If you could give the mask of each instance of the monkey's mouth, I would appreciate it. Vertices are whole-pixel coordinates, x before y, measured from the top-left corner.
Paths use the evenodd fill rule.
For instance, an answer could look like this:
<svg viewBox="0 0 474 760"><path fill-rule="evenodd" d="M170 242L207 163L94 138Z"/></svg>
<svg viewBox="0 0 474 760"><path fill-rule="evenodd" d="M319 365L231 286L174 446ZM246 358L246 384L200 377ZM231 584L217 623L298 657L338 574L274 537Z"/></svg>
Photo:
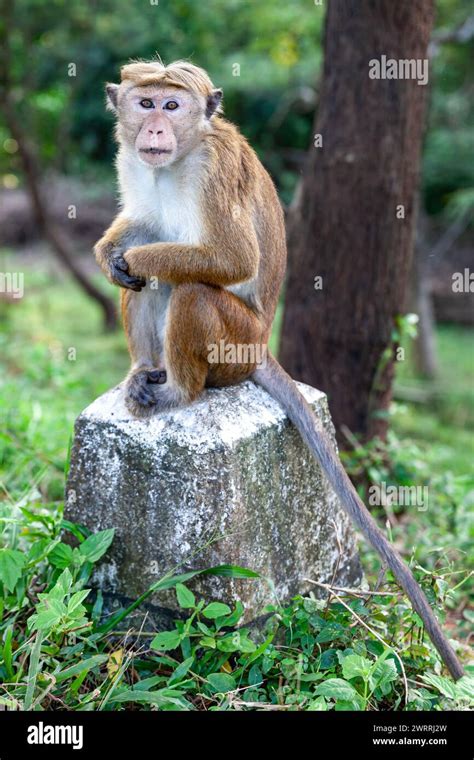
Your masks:
<svg viewBox="0 0 474 760"><path fill-rule="evenodd" d="M156 155L171 154L172 150L168 149L154 148L143 148L138 150L140 151L138 152L144 153L150 155Z"/></svg>

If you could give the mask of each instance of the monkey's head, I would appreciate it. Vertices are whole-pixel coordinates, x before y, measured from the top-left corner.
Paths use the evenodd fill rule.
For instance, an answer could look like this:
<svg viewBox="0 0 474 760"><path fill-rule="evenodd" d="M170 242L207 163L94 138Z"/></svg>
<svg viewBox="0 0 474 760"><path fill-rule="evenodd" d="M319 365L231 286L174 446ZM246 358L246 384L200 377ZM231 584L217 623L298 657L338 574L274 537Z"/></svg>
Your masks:
<svg viewBox="0 0 474 760"><path fill-rule="evenodd" d="M117 137L120 143L133 149L141 162L153 168L167 166L188 153L201 139L203 132L209 129L210 121L214 114L220 112L222 90L215 88L204 70L185 61L178 61L167 66L157 61L128 64L121 69L121 84L106 84L108 107L117 114Z"/></svg>

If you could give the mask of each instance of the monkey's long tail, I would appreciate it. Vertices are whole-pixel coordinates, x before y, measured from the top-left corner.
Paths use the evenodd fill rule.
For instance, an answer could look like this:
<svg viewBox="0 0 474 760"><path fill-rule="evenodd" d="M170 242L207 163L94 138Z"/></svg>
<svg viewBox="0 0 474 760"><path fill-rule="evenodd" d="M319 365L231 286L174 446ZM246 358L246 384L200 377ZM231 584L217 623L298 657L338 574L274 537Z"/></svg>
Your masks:
<svg viewBox="0 0 474 760"><path fill-rule="evenodd" d="M379 528L368 510L359 497L352 483L346 473L326 433L318 421L311 407L306 401L291 378L271 355L265 368L257 368L251 378L280 403L315 457L319 462L346 512L391 570L410 600L412 605L423 621L431 639L455 681L464 675L463 669L457 657L445 636L423 592L410 570Z"/></svg>

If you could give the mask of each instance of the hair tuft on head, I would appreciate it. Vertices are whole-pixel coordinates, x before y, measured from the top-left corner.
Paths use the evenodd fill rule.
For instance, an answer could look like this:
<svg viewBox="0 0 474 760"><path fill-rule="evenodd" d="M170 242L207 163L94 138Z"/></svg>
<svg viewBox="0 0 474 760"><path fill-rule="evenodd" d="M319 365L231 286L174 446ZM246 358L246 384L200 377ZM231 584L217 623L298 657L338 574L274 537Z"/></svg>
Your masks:
<svg viewBox="0 0 474 760"><path fill-rule="evenodd" d="M179 60L165 66L158 55L157 60L149 61L132 61L121 68L121 82L129 81L136 86L147 86L157 84L165 86L174 86L197 92L207 97L211 96L214 90L214 85L205 70L185 60Z"/></svg>

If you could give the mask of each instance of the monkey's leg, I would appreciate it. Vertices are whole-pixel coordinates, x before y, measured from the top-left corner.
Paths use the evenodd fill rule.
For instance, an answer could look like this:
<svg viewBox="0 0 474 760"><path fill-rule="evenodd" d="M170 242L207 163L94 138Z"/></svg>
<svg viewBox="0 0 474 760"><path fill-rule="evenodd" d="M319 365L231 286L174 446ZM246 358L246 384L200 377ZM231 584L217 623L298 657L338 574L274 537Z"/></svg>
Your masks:
<svg viewBox="0 0 474 760"><path fill-rule="evenodd" d="M170 299L165 338L165 365L167 373L167 384L157 386L155 392L157 407L161 409L171 408L189 403L197 398L207 384L218 386L236 383L249 376L255 370L256 362L238 356L237 346L254 346L262 342L263 328L257 316L237 297L226 290L198 283L180 285L174 288ZM221 356L228 347L226 358ZM232 356L237 357L233 362Z"/></svg>
<svg viewBox="0 0 474 760"><path fill-rule="evenodd" d="M126 380L125 397L127 408L136 416L150 416L156 404L155 385L166 382L166 370L156 368L160 363L160 355L162 351L157 331L156 316L156 294L147 288L141 293L135 293L130 290L122 290L122 309L123 319L132 365Z"/></svg>

